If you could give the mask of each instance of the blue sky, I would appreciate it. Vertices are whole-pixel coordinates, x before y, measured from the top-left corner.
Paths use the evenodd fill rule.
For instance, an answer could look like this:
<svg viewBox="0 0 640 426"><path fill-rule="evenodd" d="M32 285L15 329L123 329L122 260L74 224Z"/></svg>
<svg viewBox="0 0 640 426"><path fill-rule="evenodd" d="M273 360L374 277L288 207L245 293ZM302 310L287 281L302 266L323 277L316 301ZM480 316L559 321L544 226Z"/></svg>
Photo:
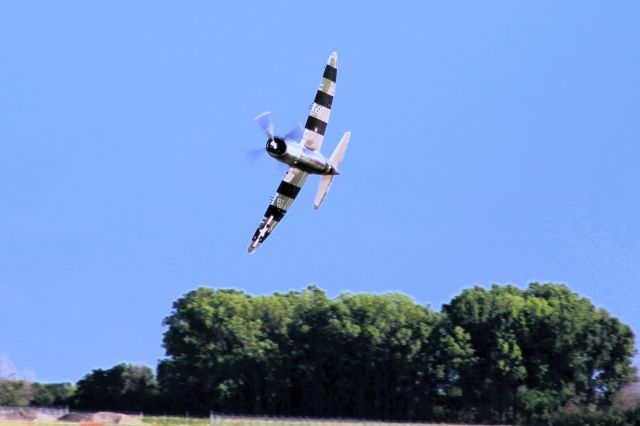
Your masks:
<svg viewBox="0 0 640 426"><path fill-rule="evenodd" d="M467 286L511 283L523 287L534 280L564 283L640 331L638 303L640 271L640 48L640 5L636 2L461 2L369 2L367 7L347 2L67 2L0 2L0 355L20 373L44 382L75 381L94 368L108 368L121 361L155 365L163 356L161 323L176 298L197 286L236 287L255 295L302 288L314 282L329 293L401 291L437 309ZM268 157L248 168L242 152L263 146L266 140L252 118L268 109L281 135L305 120L330 52L338 51L339 65L336 97L322 152L329 154L345 130L352 131L350 147L332 189L320 211L312 208L318 179L310 179L280 226L254 255L246 255L247 245L283 174Z"/></svg>

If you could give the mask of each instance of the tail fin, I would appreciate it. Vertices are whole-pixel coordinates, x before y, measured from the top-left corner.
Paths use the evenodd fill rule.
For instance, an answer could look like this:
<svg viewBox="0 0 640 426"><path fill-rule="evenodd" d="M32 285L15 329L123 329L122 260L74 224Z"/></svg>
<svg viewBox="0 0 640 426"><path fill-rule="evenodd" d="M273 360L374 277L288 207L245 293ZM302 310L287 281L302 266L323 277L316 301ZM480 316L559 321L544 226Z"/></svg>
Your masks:
<svg viewBox="0 0 640 426"><path fill-rule="evenodd" d="M329 160L333 166L337 171L344 157L351 133L349 132L345 132L337 147L332 154ZM322 177L317 193L314 204L314 208L318 209L324 200L328 192L333 179L335 175L326 175Z"/></svg>

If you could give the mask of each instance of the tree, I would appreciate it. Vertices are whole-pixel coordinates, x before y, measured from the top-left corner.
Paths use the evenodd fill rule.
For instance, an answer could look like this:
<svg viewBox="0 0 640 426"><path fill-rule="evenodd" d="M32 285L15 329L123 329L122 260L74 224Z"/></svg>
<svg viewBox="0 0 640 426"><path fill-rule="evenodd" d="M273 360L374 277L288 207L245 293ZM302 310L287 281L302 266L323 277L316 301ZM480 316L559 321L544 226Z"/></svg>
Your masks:
<svg viewBox="0 0 640 426"><path fill-rule="evenodd" d="M466 289L437 313L399 293L377 295L344 293L331 300L315 285L298 292L253 297L237 290L196 289L177 300L164 323L167 327L163 340L167 358L158 365L158 380L165 402L171 409L205 413L211 410L251 414L280 414L495 422L545 422L567 404L599 408L609 407L621 387L635 376L630 362L634 351L632 332L627 326L562 285L532 283L525 291L512 286Z"/></svg>
<svg viewBox="0 0 640 426"><path fill-rule="evenodd" d="M57 383L49 384L33 383L33 397L30 403L31 406L66 406L71 404L73 396L76 388L69 383Z"/></svg>
<svg viewBox="0 0 640 426"><path fill-rule="evenodd" d="M408 297L398 293L376 295L343 293L332 304L332 316L328 328L334 356L330 365L335 365L337 379L333 387L333 404L340 406L340 415L383 418L414 418L431 414L434 387L431 382L432 372L428 348L432 345L431 336L439 317L428 308L416 304Z"/></svg>
<svg viewBox="0 0 640 426"><path fill-rule="evenodd" d="M449 327L460 327L469 334L477 362L461 372L464 385L463 394L469 403L467 409L474 412L477 420L511 422L530 418L540 412L551 413L570 402L583 406L593 405L600 407L610 406L619 389L635 376L630 362L634 352L634 336L630 329L602 309L596 309L588 299L580 297L562 285L532 283L525 292L512 286L492 286L489 291L478 287L465 290L443 308Z"/></svg>
<svg viewBox="0 0 640 426"><path fill-rule="evenodd" d="M193 411L219 410L260 414L339 415L391 417L399 415L412 416L424 411L427 394L416 379L428 381L427 346L438 315L401 294L371 295L343 295L330 301L324 292L315 286L311 286L301 292L255 297L233 290L199 289L189 293L174 303L173 313L164 320L168 328L163 339L168 358L162 361L158 370L160 386L172 396L181 388L186 399L171 398L176 407ZM407 400L406 392L413 393Z"/></svg>
<svg viewBox="0 0 640 426"><path fill-rule="evenodd" d="M264 336L261 320L257 318L252 299L242 292L234 290L214 290L201 288L187 294L174 303L173 313L163 321L169 327L163 340L167 355L173 358L163 362L159 371L159 380L163 386L174 391L180 388L187 399L175 401L181 408L205 412L212 408L217 409L231 407L242 412L260 411L263 401L259 392L261 379L264 375L268 353L276 348L272 341Z"/></svg>
<svg viewBox="0 0 640 426"><path fill-rule="evenodd" d="M97 369L86 375L77 383L76 392L71 404L76 408L91 410L103 410L141 411L154 408L157 391L157 385L153 373L149 367L126 364L119 364L107 370Z"/></svg>
<svg viewBox="0 0 640 426"><path fill-rule="evenodd" d="M33 390L32 385L29 381L24 380L0 379L0 405L17 406L28 406L33 396Z"/></svg>
<svg viewBox="0 0 640 426"><path fill-rule="evenodd" d="M26 379L18 380L18 374L14 366L6 356L0 354L0 405L21 406L25 406L29 404L33 396L33 390L30 381Z"/></svg>

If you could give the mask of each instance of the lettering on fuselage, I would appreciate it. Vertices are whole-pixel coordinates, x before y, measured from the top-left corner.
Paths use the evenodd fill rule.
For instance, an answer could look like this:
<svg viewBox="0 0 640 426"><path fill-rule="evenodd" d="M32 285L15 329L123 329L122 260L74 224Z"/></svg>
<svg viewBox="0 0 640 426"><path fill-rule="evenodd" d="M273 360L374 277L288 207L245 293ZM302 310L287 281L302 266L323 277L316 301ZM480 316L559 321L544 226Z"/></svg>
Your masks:
<svg viewBox="0 0 640 426"><path fill-rule="evenodd" d="M322 156L319 152L310 150L301 145L302 144L287 144L286 154L283 156L275 156L273 157L291 166L295 167L308 173L324 175L330 172L331 167L327 159Z"/></svg>
<svg viewBox="0 0 640 426"><path fill-rule="evenodd" d="M317 153L312 151L304 150L302 151L299 161L308 168L307 169L313 173L317 173L321 174L327 171L328 167L327 161Z"/></svg>

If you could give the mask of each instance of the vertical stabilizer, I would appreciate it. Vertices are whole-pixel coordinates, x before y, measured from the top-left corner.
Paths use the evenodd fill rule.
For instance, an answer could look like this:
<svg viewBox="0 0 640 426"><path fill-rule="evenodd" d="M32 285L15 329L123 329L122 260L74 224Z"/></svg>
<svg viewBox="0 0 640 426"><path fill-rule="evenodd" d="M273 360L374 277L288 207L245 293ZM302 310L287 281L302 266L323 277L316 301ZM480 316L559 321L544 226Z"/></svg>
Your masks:
<svg viewBox="0 0 640 426"><path fill-rule="evenodd" d="M336 174L338 174L338 169L344 157L350 137L350 132L345 132L341 140L329 159L330 162L336 170ZM318 209L324 200L330 188L334 175L324 175L321 180L314 203L314 208Z"/></svg>
<svg viewBox="0 0 640 426"><path fill-rule="evenodd" d="M332 154L329 160L332 165L333 165L335 169L339 169L339 167L345 154L350 137L351 133L348 131L344 133L344 134L338 145Z"/></svg>

